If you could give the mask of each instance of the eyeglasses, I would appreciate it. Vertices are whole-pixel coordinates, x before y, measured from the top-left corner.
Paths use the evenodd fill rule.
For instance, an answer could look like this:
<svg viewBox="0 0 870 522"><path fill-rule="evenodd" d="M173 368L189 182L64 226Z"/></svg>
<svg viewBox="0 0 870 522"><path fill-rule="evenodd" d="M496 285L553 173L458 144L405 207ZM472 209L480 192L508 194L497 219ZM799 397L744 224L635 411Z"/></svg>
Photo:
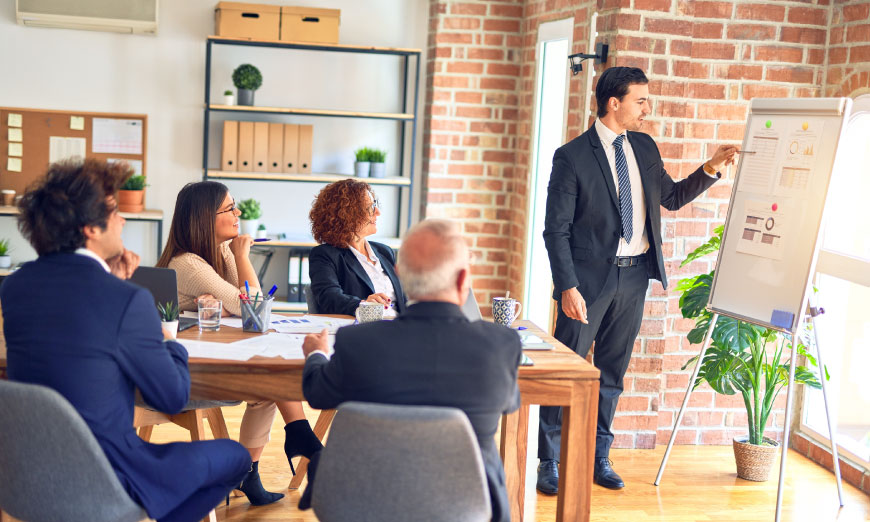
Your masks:
<svg viewBox="0 0 870 522"><path fill-rule="evenodd" d="M233 202L231 207L228 209L216 212L216 215L218 215L229 212L233 212L235 211L237 207L236 208L235 202Z"/></svg>
<svg viewBox="0 0 870 522"><path fill-rule="evenodd" d="M377 199L378 198L373 198L372 204L370 208L370 213L374 215L375 211L379 208L379 203Z"/></svg>

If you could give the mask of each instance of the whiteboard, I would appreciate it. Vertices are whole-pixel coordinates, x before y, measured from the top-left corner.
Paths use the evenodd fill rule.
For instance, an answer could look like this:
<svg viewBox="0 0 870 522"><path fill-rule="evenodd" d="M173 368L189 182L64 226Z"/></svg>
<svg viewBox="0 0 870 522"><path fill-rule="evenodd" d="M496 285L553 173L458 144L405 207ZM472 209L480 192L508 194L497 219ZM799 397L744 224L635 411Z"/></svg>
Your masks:
<svg viewBox="0 0 870 522"><path fill-rule="evenodd" d="M825 98L821 99L753 99L741 149L752 153L741 153L707 308L715 312L785 332L797 330L811 275L818 255L818 240L829 183L837 154L838 144L851 108L851 100L847 98Z"/></svg>

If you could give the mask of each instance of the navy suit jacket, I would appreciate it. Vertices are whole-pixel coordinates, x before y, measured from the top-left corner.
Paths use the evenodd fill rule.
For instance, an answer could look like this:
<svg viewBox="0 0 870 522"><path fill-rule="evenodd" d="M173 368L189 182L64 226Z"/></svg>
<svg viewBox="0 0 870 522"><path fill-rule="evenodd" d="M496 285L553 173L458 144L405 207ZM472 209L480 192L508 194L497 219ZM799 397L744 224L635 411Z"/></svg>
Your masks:
<svg viewBox="0 0 870 522"><path fill-rule="evenodd" d="M547 198L544 236L554 283L554 299L560 299L564 290L577 287L587 303L593 302L600 292L612 265L608 260L616 255L620 240L621 220L617 195L612 173L600 139L594 126L555 151ZM661 249L661 205L670 210L676 210L687 204L718 180L704 173L701 166L685 179L675 182L666 171L654 140L648 134L628 131L627 135L639 168L646 206L645 228L650 246L647 252L649 277L660 281L667 289L667 281Z"/></svg>
<svg viewBox="0 0 870 522"><path fill-rule="evenodd" d="M45 255L26 264L4 280L0 291L10 379L50 387L62 394L80 414L92 431L127 492L154 518L160 518L176 507L199 487L208 471L196 461L183 443L158 445L147 443L138 437L133 427L134 388L138 388L146 402L156 409L170 414L179 412L188 401L190 386L186 349L178 343L164 340L152 296L147 291L109 274L96 260L74 253Z"/></svg>
<svg viewBox="0 0 870 522"><path fill-rule="evenodd" d="M334 314L353 315L362 300L375 293L374 287L364 268L349 248L340 248L325 244L313 248L309 255L309 273L311 289L317 304L317 312L323 314ZM385 245L375 242L370 242L373 251L380 261L382 267L392 283L396 296L395 309L397 313L402 313L406 307L406 299L395 270L395 260L392 249Z"/></svg>
<svg viewBox="0 0 870 522"><path fill-rule="evenodd" d="M315 354L307 359L303 375L303 394L313 408L334 408L347 400L404 405L447 406L462 409L471 422L481 450L492 501L493 520L500 522L510 519L503 467L494 439L501 415L516 410L521 402L516 378L522 350L519 336L509 328L484 321L469 322L457 305L441 302L421 302L409 306L406 312L392 321L383 321L345 327L338 330L331 359Z"/></svg>

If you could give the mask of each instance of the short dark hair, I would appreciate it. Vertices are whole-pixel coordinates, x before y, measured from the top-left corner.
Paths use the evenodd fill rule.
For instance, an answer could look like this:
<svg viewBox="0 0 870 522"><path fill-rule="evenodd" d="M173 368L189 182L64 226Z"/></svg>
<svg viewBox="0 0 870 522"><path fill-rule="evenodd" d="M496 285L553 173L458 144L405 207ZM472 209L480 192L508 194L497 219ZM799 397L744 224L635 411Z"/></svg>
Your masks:
<svg viewBox="0 0 870 522"><path fill-rule="evenodd" d="M599 79L595 91L595 95L598 107L597 114L599 118L607 115L607 103L611 97L615 97L621 101L624 96L628 93L630 85L637 84L647 84L648 80L644 73L641 69L634 67L612 67L605 70Z"/></svg>
<svg viewBox="0 0 870 522"><path fill-rule="evenodd" d="M19 203L18 228L40 256L60 252L72 252L86 244L83 228L87 226L97 226L105 230L108 218L116 207L109 208L106 199L111 196L116 196L119 189L133 173L127 164L119 162L110 163L93 158L82 161L70 160L51 164L46 175L29 187Z"/></svg>

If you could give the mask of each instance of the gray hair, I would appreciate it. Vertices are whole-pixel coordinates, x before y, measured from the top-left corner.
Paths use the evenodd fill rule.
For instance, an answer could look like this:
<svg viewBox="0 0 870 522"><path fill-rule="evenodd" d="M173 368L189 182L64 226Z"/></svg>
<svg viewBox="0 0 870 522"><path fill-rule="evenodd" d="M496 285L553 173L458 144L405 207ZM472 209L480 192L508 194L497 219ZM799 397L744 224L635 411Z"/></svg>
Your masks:
<svg viewBox="0 0 870 522"><path fill-rule="evenodd" d="M410 299L417 300L436 295L453 288L460 271L468 267L468 247L461 235L459 227L455 222L441 219L426 219L410 229L400 249L397 264L400 279L404 290Z"/></svg>

